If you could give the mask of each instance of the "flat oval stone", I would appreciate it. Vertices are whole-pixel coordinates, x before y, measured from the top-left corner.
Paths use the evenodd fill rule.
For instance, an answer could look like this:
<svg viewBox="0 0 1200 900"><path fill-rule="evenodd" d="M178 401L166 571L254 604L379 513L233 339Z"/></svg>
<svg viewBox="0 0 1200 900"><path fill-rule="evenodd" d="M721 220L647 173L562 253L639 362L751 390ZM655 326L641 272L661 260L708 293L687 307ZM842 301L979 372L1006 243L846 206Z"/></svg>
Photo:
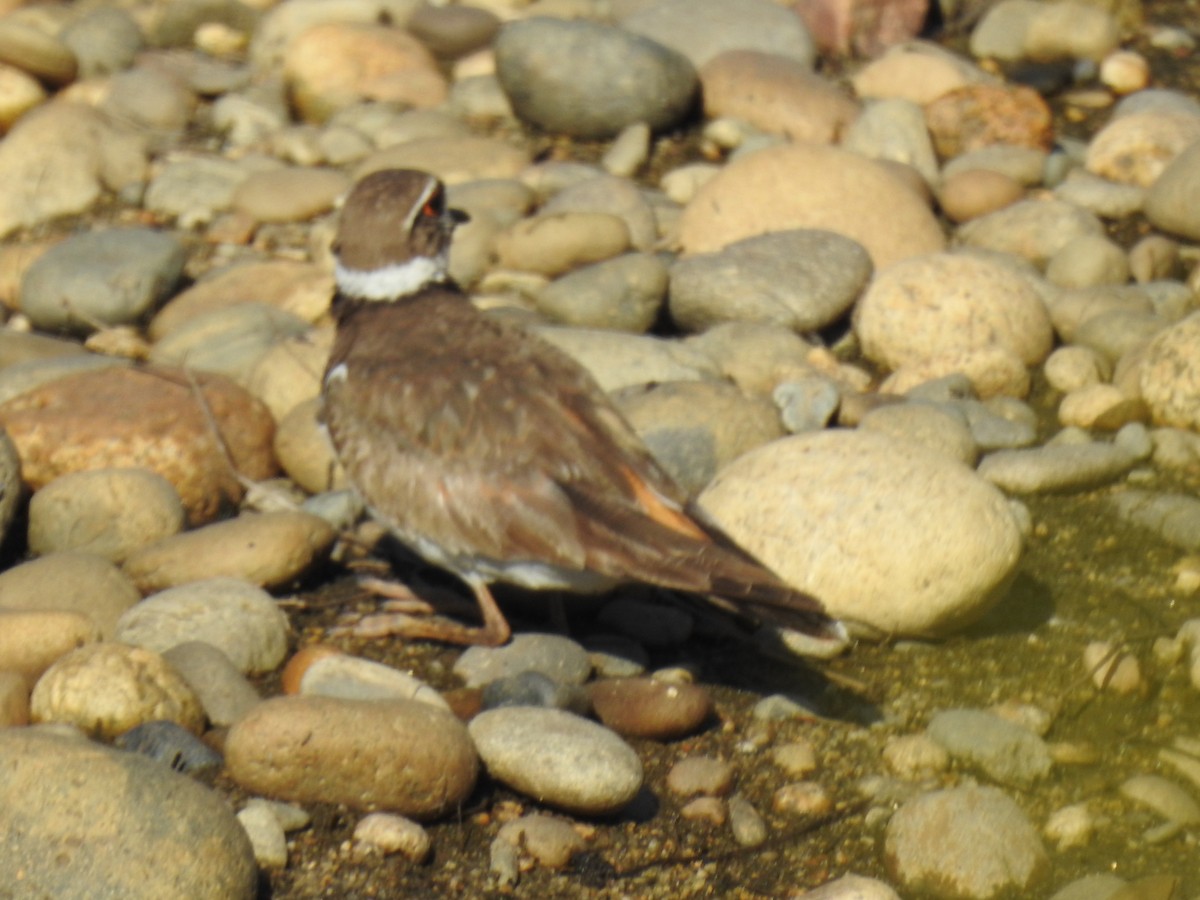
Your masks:
<svg viewBox="0 0 1200 900"><path fill-rule="evenodd" d="M138 647L106 642L86 645L61 658L44 673L35 686L31 699L31 713L34 721L71 723L85 731L110 739L142 723L155 720L169 720L197 733L202 729L204 719L200 703L188 685L157 653Z"/></svg>
<svg viewBox="0 0 1200 900"><path fill-rule="evenodd" d="M522 794L567 811L591 815L603 815L620 810L631 801L643 785L643 766L636 752L611 730L562 710L530 707L508 707L482 712L469 723L469 731L490 774Z"/></svg>
<svg viewBox="0 0 1200 900"><path fill-rule="evenodd" d="M248 790L295 802L341 803L362 810L384 809L422 820L440 817L458 807L474 789L479 759L465 728L451 713L411 700L349 700L320 697L280 697L261 703L231 727L225 745L226 763L231 777Z"/></svg>
<svg viewBox="0 0 1200 900"><path fill-rule="evenodd" d="M237 578L264 587L277 587L290 583L306 571L329 550L336 536L332 527L320 517L300 511L281 511L256 514L247 514L167 538L135 551L125 560L124 571L144 593L215 577Z"/></svg>
<svg viewBox="0 0 1200 900"><path fill-rule="evenodd" d="M7 762L0 772L0 829L7 837L0 844L0 871L23 874L21 884L44 896L62 899L111 896L139 900L180 896L181 885L194 900L253 900L257 895L258 873L251 845L224 797L192 779L135 755L32 728L0 729L0 754Z"/></svg>
<svg viewBox="0 0 1200 900"><path fill-rule="evenodd" d="M169 292L181 275L185 256L184 248L174 237L158 231L126 228L84 233L71 237L49 249L25 273L21 286L21 308L36 326L45 330L68 330L87 333L96 328L96 322L112 325L133 324Z"/></svg>
<svg viewBox="0 0 1200 900"><path fill-rule="evenodd" d="M128 610L117 624L115 639L158 652L164 652L181 643L198 639L219 648L242 673L259 673L272 670L282 661L287 648L288 620L270 595L250 583L233 578L218 577L186 584L157 593Z"/></svg>

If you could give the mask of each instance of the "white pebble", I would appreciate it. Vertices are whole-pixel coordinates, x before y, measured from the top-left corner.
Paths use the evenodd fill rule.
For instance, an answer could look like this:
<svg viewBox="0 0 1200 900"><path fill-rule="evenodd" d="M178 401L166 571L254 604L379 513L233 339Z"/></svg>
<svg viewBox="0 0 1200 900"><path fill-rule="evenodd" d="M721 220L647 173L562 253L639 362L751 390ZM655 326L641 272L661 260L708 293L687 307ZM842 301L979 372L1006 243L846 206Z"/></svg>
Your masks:
<svg viewBox="0 0 1200 900"><path fill-rule="evenodd" d="M354 829L354 841L363 849L375 850L385 854L400 853L405 857L415 862L424 861L431 849L431 839L423 827L414 821L402 816L388 813L373 813L364 817Z"/></svg>

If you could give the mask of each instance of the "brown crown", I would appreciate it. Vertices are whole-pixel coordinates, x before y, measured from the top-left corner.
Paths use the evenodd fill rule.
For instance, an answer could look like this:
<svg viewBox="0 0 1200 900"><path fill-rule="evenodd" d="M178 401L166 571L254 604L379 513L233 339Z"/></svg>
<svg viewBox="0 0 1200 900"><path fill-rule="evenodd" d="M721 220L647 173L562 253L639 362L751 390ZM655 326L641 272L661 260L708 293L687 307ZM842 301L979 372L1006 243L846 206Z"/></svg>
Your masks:
<svg viewBox="0 0 1200 900"><path fill-rule="evenodd" d="M358 182L345 201L333 250L344 267L359 271L373 271L420 256L435 257L447 251L454 226L466 219L464 214L446 208L444 187L436 177L422 171L407 169L389 169L376 172Z"/></svg>

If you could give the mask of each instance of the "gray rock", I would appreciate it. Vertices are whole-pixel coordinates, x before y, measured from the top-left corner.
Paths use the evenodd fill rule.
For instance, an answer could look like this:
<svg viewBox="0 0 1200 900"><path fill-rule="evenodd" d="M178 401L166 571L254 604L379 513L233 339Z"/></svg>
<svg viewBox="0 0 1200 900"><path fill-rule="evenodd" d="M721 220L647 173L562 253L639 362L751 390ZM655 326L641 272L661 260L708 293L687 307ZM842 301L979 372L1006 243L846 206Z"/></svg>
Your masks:
<svg viewBox="0 0 1200 900"><path fill-rule="evenodd" d="M1172 545L1188 552L1200 552L1200 500L1180 493L1159 493L1137 490L1126 490L1111 497L1109 502L1120 517L1155 532Z"/></svg>
<svg viewBox="0 0 1200 900"><path fill-rule="evenodd" d="M718 251L681 258L671 266L669 308L673 319L687 331L701 331L720 323L730 321L753 321L777 323L797 331L813 331L834 321L848 309L870 277L872 268L869 255L858 242L826 230L792 229L739 240Z"/></svg>
<svg viewBox="0 0 1200 900"><path fill-rule="evenodd" d="M269 349L287 339L306 333L310 327L309 323L294 313L259 302L234 304L195 315L152 345L149 360L158 364L186 366L190 369L221 374L245 385L255 366Z"/></svg>
<svg viewBox="0 0 1200 900"><path fill-rule="evenodd" d="M793 434L823 429L830 421L840 402L840 393L837 386L832 380L819 376L783 382L774 389L772 397L780 412L780 417L786 429Z"/></svg>
<svg viewBox="0 0 1200 900"><path fill-rule="evenodd" d="M1040 266L1074 238L1086 235L1103 236L1105 232L1102 222L1090 211L1058 199L1030 199L1021 201L1003 209L974 219L960 227L957 235L960 242L971 247L1001 251L1023 257Z"/></svg>
<svg viewBox="0 0 1200 900"><path fill-rule="evenodd" d="M120 121L133 122L161 138L180 134L188 124L197 101L196 97L181 80L163 76L161 72L145 67L138 67L115 74L109 81L109 89L100 107Z"/></svg>
<svg viewBox="0 0 1200 900"><path fill-rule="evenodd" d="M1103 284L1124 284L1129 278L1129 264L1124 250L1106 237L1086 235L1074 239L1062 247L1049 261L1046 272L1047 280L1053 284L1068 288L1085 287Z"/></svg>
<svg viewBox="0 0 1200 900"><path fill-rule="evenodd" d="M217 647L203 640L189 640L175 645L164 652L163 657L184 679L196 694L209 721L216 727L229 727L261 700L259 694L225 653Z"/></svg>
<svg viewBox="0 0 1200 900"><path fill-rule="evenodd" d="M485 685L499 678L512 676L525 672L539 672L559 684L580 685L586 681L591 671L591 663L584 648L574 641L561 636L549 634L521 634L513 637L507 645L493 648L479 646L468 648L455 663L453 670L470 687Z"/></svg>
<svg viewBox="0 0 1200 900"><path fill-rule="evenodd" d="M137 725L117 737L113 745L130 753L136 753L161 763L178 772L188 774L213 771L221 767L223 760L220 754L177 723L163 720L153 720Z"/></svg>
<svg viewBox="0 0 1200 900"><path fill-rule="evenodd" d="M181 276L185 255L183 246L170 235L148 229L128 228L78 234L51 248L34 262L23 276L20 292L21 309L37 327L47 330L66 330L87 333L103 326L135 324L169 293Z"/></svg>
<svg viewBox="0 0 1200 900"><path fill-rule="evenodd" d="M526 671L492 680L485 685L482 692L482 704L484 709L493 709L516 706L562 709L586 716L589 711L587 697L578 686L570 686L559 683L537 671Z"/></svg>
<svg viewBox="0 0 1200 900"><path fill-rule="evenodd" d="M1037 423L1036 414L1026 406L1027 416L1004 415L992 408L1000 398L995 398L986 404L975 400L956 400L950 404L952 408L962 413L970 430L973 439L981 452L1029 447L1037 440Z"/></svg>
<svg viewBox="0 0 1200 900"><path fill-rule="evenodd" d="M1000 144L987 146L964 153L946 162L942 170L943 179L966 171L982 169L1003 174L1026 186L1040 185L1047 160L1047 153L1041 149Z"/></svg>
<svg viewBox="0 0 1200 900"><path fill-rule="evenodd" d="M646 198L630 179L607 175L599 175L562 188L541 207L540 214L575 212L606 213L620 218L628 228L632 248L639 251L650 251L657 242L658 234L654 210Z"/></svg>
<svg viewBox="0 0 1200 900"><path fill-rule="evenodd" d="M729 383L712 381L676 381L624 389L614 396L617 405L659 462L686 491L696 493L710 481L718 469L742 454L783 435L776 409L766 399L747 394Z"/></svg>
<svg viewBox="0 0 1200 900"><path fill-rule="evenodd" d="M953 757L980 769L991 778L1005 784L1026 786L1047 775L1052 767L1050 752L1040 737L1025 728L984 710L960 709L939 712L932 718L926 732Z"/></svg>
<svg viewBox="0 0 1200 900"><path fill-rule="evenodd" d="M930 792L905 803L891 818L885 834L884 857L889 871L906 893L926 892L970 900L986 900L1005 890L1026 893L1048 867L1048 857L1033 825L1013 800L997 788L972 786Z"/></svg>
<svg viewBox="0 0 1200 900"><path fill-rule="evenodd" d="M220 648L241 672L258 673L272 670L282 661L287 649L288 619L268 593L250 584L233 578L215 578L161 591L138 604L123 615L117 625L115 639L162 653L184 641L201 640Z"/></svg>
<svg viewBox="0 0 1200 900"><path fill-rule="evenodd" d="M943 453L967 465L974 465L978 454L978 449L964 413L950 404L939 405L923 402L910 402L885 406L869 411L859 422L859 429L874 430L916 442Z"/></svg>
<svg viewBox="0 0 1200 900"><path fill-rule="evenodd" d="M85 212L101 197L105 189L117 191L137 184L145 177L147 165L145 139L101 112L73 102L49 103L23 116L0 144L0 182L7 186L0 194L0 236L62 216Z"/></svg>
<svg viewBox="0 0 1200 900"><path fill-rule="evenodd" d="M799 15L768 0L743 0L735 5L719 0L665 0L649 4L622 19L620 23L624 28L685 54L697 69L721 53L732 50L754 50L792 59L811 67L816 60L816 51L812 38Z"/></svg>
<svg viewBox="0 0 1200 900"><path fill-rule="evenodd" d="M467 726L489 774L522 794L552 806L579 814L602 815L615 812L626 806L642 787L643 769L638 755L615 732L566 711L528 707L510 707L482 712Z"/></svg>
<svg viewBox="0 0 1200 900"><path fill-rule="evenodd" d="M850 126L841 142L841 146L872 158L896 162L914 168L928 184L936 184L939 178L937 157L926 125L923 108L912 100L898 98L870 101Z"/></svg>
<svg viewBox="0 0 1200 900"><path fill-rule="evenodd" d="M180 227L187 228L208 224L219 212L230 209L235 188L251 174L251 170L233 161L215 157L195 156L180 156L171 160L155 175L146 192L144 203L147 209L156 213L177 218Z"/></svg>
<svg viewBox="0 0 1200 900"><path fill-rule="evenodd" d="M1112 444L1091 443L1067 445L1050 445L1028 449L997 451L986 456L979 465L978 472L984 478L1010 493L1036 493L1085 489L1114 481L1134 466L1138 459L1125 449Z"/></svg>
<svg viewBox="0 0 1200 900"><path fill-rule="evenodd" d="M555 280L539 293L536 299L537 309L547 316L566 325L581 327L605 328L638 333L647 331L656 322L667 288L668 281L667 266L656 256L644 253L630 253L575 270Z"/></svg>
<svg viewBox="0 0 1200 900"><path fill-rule="evenodd" d="M195 900L252 900L257 894L257 872L251 845L223 797L191 779L135 756L82 740L65 738L31 728L0 730L0 752L8 762L0 773L0 827L7 837L0 847L0 871L23 873L22 894L76 900L108 896L145 900L179 895L182 885ZM87 778L68 775L86 771Z"/></svg>
<svg viewBox="0 0 1200 900"><path fill-rule="evenodd" d="M1054 196L1062 200L1106 218L1117 219L1136 214L1142 210L1146 196L1146 189L1139 185L1118 183L1077 168L1070 171L1065 180L1054 187Z"/></svg>
<svg viewBox="0 0 1200 900"><path fill-rule="evenodd" d="M601 330L558 327L543 327L534 329L539 336L549 341L584 366L602 387L610 392L629 387L669 382L699 380L715 377L718 373L715 362L702 352L677 342L650 336L638 336Z"/></svg>
<svg viewBox="0 0 1200 900"><path fill-rule="evenodd" d="M1200 100L1181 91L1163 88L1148 88L1121 98L1113 108L1111 115L1112 119L1134 114L1151 111L1171 112L1200 117Z"/></svg>
<svg viewBox="0 0 1200 900"><path fill-rule="evenodd" d="M98 7L90 10L65 27L59 37L75 54L81 78L87 79L112 74L128 68L144 45L144 39L140 28L134 19L126 10L115 7Z"/></svg>
<svg viewBox="0 0 1200 900"><path fill-rule="evenodd" d="M0 404L59 378L83 371L96 371L109 368L130 366L131 360L86 352L77 356L63 356L29 360L0 369Z"/></svg>
<svg viewBox="0 0 1200 900"><path fill-rule="evenodd" d="M684 118L692 104L698 83L695 69L686 57L659 44L619 28L586 21L568 21L538 17L505 25L494 44L497 74L515 112L523 120L544 129L583 138L612 137L629 125L643 120L656 130L669 127Z"/></svg>

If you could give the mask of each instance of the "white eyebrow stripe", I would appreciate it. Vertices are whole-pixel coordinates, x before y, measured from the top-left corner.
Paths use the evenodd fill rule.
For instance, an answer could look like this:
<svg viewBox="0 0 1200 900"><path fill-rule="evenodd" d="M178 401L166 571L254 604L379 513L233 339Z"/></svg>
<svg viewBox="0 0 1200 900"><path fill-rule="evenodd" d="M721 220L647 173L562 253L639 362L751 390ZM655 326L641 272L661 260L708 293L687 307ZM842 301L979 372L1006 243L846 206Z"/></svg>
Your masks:
<svg viewBox="0 0 1200 900"><path fill-rule="evenodd" d="M403 229L405 233L409 233L414 225L416 219L438 188L438 182L432 178L426 180L426 186L424 190L413 205L403 224Z"/></svg>

